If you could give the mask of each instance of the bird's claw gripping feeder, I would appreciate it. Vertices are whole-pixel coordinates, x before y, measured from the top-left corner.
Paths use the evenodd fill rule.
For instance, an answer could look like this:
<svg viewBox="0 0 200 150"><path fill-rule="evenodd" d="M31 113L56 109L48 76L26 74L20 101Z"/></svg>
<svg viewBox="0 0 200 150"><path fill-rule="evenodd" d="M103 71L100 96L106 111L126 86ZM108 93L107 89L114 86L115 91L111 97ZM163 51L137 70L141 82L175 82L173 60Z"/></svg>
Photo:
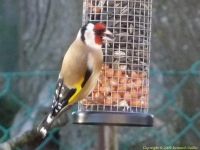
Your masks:
<svg viewBox="0 0 200 150"><path fill-rule="evenodd" d="M148 113L149 99L149 76L151 31L152 9L152 0L83 0L83 24L89 21L94 22L101 22L105 23L109 30L115 35L115 39L112 43L106 44L103 49L104 57L104 63L98 83L92 94L88 98L83 100L78 103L78 110L72 114L74 123L79 124L94 124L111 125L134 126L153 126L153 115Z"/></svg>

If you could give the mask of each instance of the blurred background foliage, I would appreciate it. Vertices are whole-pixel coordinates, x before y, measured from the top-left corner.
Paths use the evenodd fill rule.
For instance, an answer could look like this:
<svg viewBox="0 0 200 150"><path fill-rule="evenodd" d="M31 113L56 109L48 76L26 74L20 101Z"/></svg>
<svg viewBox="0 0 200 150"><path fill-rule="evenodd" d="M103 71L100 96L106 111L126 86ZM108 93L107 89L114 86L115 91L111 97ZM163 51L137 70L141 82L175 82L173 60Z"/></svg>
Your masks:
<svg viewBox="0 0 200 150"><path fill-rule="evenodd" d="M45 149L49 150L53 149L70 150L101 150L111 145L109 149L130 150L134 149L138 150L146 146L195 146L200 148L200 51L200 5L199 0L176 0L172 1L160 0L153 0L153 18L151 64L151 79L150 112L155 115L155 126L151 128L125 127L113 127L85 126L74 125L70 123L66 126L59 130L55 130L44 142L37 146L31 145L24 147L24 149ZM73 40L81 24L82 1L60 0L39 0L41 1L21 0L16 1L10 0L0 0L0 108L0 142L4 142L11 137L17 137L37 124L46 112L51 100L59 68L65 49ZM112 149L112 141L116 145ZM71 116L71 112L69 112L69 119Z"/></svg>

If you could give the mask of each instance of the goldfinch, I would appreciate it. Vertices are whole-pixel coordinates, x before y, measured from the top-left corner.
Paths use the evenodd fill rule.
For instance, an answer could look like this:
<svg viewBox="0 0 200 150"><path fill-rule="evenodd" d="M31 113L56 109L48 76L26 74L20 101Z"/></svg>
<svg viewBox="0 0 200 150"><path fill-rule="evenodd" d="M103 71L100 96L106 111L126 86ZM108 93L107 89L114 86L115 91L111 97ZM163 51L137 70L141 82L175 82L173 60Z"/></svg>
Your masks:
<svg viewBox="0 0 200 150"><path fill-rule="evenodd" d="M101 69L103 62L103 53L101 49L103 43L107 41L112 41L113 37L112 33L108 30L106 28L105 24L101 23L87 23L86 25L82 26L78 33L76 38L67 51L64 57L58 79L55 92L51 111L38 127L38 131L45 137L51 125L56 117L63 111L69 109L70 106L77 102L77 101L87 97L95 87L100 74Z"/></svg>

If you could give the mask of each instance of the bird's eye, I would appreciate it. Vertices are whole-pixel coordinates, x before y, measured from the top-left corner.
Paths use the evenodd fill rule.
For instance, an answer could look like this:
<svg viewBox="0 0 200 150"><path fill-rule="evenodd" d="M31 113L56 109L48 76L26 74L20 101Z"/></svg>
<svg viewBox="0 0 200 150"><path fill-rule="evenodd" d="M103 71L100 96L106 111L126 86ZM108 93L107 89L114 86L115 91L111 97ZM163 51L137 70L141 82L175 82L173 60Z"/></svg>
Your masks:
<svg viewBox="0 0 200 150"><path fill-rule="evenodd" d="M102 35L104 32L104 30L96 30L94 31L96 35Z"/></svg>
<svg viewBox="0 0 200 150"><path fill-rule="evenodd" d="M102 33L99 31L95 31L95 34L100 35Z"/></svg>

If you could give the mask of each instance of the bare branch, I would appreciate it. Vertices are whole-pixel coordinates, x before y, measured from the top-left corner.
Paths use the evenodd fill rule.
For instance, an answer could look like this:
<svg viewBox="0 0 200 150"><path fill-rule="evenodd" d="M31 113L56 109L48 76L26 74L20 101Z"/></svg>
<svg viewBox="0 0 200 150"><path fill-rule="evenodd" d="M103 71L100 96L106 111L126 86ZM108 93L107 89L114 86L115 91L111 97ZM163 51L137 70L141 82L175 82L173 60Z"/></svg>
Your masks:
<svg viewBox="0 0 200 150"><path fill-rule="evenodd" d="M0 150L13 150L17 148L21 148L29 144L35 145L37 146L45 140L45 138L42 138L42 136L40 132L38 132L36 128L34 128L31 130L26 132L19 137L13 138L1 144L0 145ZM63 112L53 123L50 129L51 130L55 128L61 127L67 124L68 122L67 111L65 112Z"/></svg>

